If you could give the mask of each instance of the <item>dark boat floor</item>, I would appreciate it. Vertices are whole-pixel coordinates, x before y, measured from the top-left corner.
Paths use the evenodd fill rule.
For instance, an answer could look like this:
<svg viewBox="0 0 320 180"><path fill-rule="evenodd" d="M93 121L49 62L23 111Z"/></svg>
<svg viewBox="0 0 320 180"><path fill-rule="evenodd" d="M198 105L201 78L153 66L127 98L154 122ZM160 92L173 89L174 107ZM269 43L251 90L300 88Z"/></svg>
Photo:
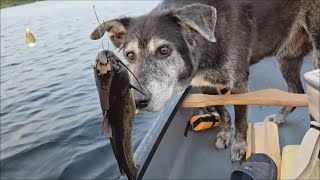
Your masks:
<svg viewBox="0 0 320 180"><path fill-rule="evenodd" d="M184 137L184 130L189 117L199 110L185 109L179 109L172 121L157 149L149 165L144 174L143 179L229 179L232 170L238 163L232 164L230 160L230 144L227 149L221 150L217 150L214 145L216 135L221 128L217 128L201 132L195 132L189 131L188 137ZM277 62L273 59L271 60L265 60L251 67L250 72L250 91L269 88L275 88L287 90L285 82L278 68ZM287 119L283 124L279 125L280 145L282 149L285 145L292 144L300 144L303 137L309 126L309 114L307 108L297 108ZM252 122L263 121L266 116L279 111L282 107L249 106L249 121ZM301 73L301 79L305 89L305 83L303 79L303 74L308 71L313 70L312 61L309 55L305 60ZM228 109L232 116L232 121L234 121L234 115L233 106L227 106Z"/></svg>

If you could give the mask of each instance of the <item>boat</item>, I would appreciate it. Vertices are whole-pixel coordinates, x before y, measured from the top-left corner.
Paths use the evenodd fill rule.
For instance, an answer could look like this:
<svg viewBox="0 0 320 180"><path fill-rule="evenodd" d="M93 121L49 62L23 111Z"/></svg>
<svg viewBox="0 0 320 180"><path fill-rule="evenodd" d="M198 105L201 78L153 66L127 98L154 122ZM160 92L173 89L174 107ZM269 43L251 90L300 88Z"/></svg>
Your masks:
<svg viewBox="0 0 320 180"><path fill-rule="evenodd" d="M220 128L213 128L199 132L191 131L185 136L186 125L189 121L190 117L202 113L200 108L185 108L181 107L187 97L191 94L201 94L199 88L189 87L183 93L172 98L167 104L165 109L160 113L136 150L134 154L135 162L139 167L138 179L229 179L232 172L240 163L232 163L230 159L231 148L231 142L227 149L217 150L214 145L216 136ZM288 145L300 144L304 136L310 127L310 113L306 107L299 107L285 120L287 121L279 126L279 141L281 150ZM286 85L280 78L282 76L273 69L265 68L266 62L259 67L252 68L250 78L250 91L265 89L271 86L286 91ZM252 123L257 122L261 122L266 116L276 112L281 108L279 107L257 105L249 107L248 121ZM234 120L233 106L227 106L227 109ZM256 68L268 69L262 75ZM304 66L303 73L310 71L310 66ZM319 114L319 103L317 109L313 109L313 114ZM319 83L316 91L318 94L314 97L319 99ZM275 80L271 82L266 80L267 78ZM260 82L269 82L262 86ZM270 74L264 74L270 72Z"/></svg>

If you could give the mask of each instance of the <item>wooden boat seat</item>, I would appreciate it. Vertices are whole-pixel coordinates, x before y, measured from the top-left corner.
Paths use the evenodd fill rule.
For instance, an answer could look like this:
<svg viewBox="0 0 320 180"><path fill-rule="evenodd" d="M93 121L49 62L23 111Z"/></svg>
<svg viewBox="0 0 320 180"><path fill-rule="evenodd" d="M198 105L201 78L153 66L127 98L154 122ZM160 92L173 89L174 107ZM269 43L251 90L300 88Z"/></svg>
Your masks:
<svg viewBox="0 0 320 180"><path fill-rule="evenodd" d="M220 95L195 94L189 94L184 100L181 106L183 108L191 108L211 106L220 105L254 105L277 106L301 107L308 107L308 96L305 94L299 94L291 93L283 91L276 89L266 89L264 90L260 90L246 93L242 94Z"/></svg>

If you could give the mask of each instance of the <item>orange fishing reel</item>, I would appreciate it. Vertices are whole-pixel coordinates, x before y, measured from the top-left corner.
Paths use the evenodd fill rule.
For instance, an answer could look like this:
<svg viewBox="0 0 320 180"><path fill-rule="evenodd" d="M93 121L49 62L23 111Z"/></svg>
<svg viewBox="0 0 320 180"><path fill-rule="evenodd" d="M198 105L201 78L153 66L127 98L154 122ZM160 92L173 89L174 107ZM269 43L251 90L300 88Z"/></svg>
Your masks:
<svg viewBox="0 0 320 180"><path fill-rule="evenodd" d="M200 131L208 129L213 127L217 127L221 125L221 119L219 114L215 112L213 112L215 113L192 116L189 122L190 124L191 129L195 131Z"/></svg>
<svg viewBox="0 0 320 180"><path fill-rule="evenodd" d="M187 134L189 130L197 131L201 131L209 129L215 127L217 127L221 125L221 120L220 115L216 112L212 112L214 113L208 113L200 115L196 115L191 117L186 126L186 128L184 134L186 138L187 136Z"/></svg>
<svg viewBox="0 0 320 180"><path fill-rule="evenodd" d="M220 115L216 112L209 112L205 109L207 108L199 108L206 114L196 115L192 116L188 122L186 126L186 128L184 134L187 138L187 134L189 130L197 131L201 131L206 130L211 128L220 126L222 122L221 119ZM226 88L220 88L221 94L227 95L232 94L229 92L231 91Z"/></svg>

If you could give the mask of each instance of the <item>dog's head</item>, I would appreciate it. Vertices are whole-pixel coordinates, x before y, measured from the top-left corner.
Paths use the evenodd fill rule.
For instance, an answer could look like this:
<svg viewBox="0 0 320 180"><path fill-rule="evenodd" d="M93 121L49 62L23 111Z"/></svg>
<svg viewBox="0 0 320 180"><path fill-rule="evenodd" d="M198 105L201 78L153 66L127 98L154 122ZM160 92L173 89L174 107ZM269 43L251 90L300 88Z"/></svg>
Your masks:
<svg viewBox="0 0 320 180"><path fill-rule="evenodd" d="M204 41L215 42L215 38L214 33L216 21L216 10L214 7L200 4L194 4L175 9L158 11L154 11L146 15L134 18L123 18L111 20L101 24L91 33L91 39L99 39L106 32L115 46L122 49L124 57L128 60L129 66L141 84L151 95L147 97L135 92L134 97L138 108L150 111L158 111L162 109L165 103L170 97L186 88L191 81L198 66L198 62L194 59L199 59L201 55L198 48L199 44ZM138 83L132 83L138 87ZM133 78L132 82L136 82Z"/></svg>

